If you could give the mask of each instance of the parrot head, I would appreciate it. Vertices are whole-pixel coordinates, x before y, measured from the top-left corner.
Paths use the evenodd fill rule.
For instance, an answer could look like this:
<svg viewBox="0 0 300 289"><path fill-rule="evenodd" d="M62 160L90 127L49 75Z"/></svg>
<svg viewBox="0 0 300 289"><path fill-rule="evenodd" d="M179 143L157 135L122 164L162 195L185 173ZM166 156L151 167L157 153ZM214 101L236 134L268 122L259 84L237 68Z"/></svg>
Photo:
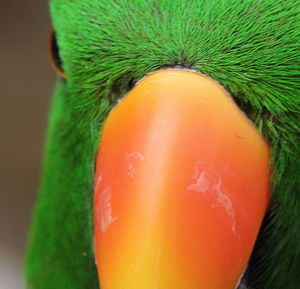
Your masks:
<svg viewBox="0 0 300 289"><path fill-rule="evenodd" d="M26 261L26 278L29 289L245 289L297 289L300 282L300 145L300 80L300 17L298 1L176 0L89 0L51 0L50 7L53 24L50 40L52 63L58 73L58 80L52 104L39 197L35 210Z"/></svg>

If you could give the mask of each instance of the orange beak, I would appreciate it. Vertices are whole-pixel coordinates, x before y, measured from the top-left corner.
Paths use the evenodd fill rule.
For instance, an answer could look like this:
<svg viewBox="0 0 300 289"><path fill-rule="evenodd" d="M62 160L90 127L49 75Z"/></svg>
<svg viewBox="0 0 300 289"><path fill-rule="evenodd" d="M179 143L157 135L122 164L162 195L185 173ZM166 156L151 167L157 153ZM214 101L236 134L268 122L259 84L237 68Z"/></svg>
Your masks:
<svg viewBox="0 0 300 289"><path fill-rule="evenodd" d="M269 181L270 177L268 145L255 127L239 109L225 90L210 78L191 71L169 70L161 70L146 77L115 107L106 120L103 130L96 169L94 207L95 219L95 253L101 289L235 289L245 269L256 239L269 199Z"/></svg>

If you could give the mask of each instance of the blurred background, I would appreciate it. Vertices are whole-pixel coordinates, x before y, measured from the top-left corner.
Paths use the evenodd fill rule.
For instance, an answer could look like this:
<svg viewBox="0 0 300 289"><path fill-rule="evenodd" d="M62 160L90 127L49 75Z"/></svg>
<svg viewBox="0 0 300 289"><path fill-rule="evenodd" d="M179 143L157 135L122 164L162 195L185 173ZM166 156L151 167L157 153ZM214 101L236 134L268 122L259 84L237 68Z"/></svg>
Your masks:
<svg viewBox="0 0 300 289"><path fill-rule="evenodd" d="M26 1L10 0L0 0L0 85L1 89L0 100L0 216L0 289L23 289L24 287L22 267L26 236L28 229L32 209L38 186L42 153L49 103L54 85L55 76L48 62L47 55L47 43L50 26L47 1L35 0Z"/></svg>

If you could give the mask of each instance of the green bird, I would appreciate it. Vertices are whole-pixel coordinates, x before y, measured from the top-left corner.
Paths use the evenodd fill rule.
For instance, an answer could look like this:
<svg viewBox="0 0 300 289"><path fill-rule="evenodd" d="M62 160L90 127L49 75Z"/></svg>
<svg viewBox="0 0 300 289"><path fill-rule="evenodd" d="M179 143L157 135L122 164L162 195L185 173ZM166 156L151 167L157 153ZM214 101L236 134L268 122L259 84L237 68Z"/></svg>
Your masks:
<svg viewBox="0 0 300 289"><path fill-rule="evenodd" d="M26 261L26 279L28 289L265 289L295 289L300 288L300 83L300 2L279 0L130 0L51 0L50 5L54 31L51 40L51 52L59 74L51 108L41 184L30 233Z"/></svg>

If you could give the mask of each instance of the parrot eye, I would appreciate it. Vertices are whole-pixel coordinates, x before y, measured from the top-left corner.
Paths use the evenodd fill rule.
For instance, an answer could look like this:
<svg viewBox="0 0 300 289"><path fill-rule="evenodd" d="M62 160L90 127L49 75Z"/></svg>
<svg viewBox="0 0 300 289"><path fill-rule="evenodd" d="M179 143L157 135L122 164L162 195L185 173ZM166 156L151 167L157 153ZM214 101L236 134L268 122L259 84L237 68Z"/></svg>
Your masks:
<svg viewBox="0 0 300 289"><path fill-rule="evenodd" d="M51 65L59 76L64 79L68 78L67 77L62 67L62 60L60 57L59 52L59 48L57 42L56 34L54 30L55 29L51 29L49 40L49 56L51 64Z"/></svg>

